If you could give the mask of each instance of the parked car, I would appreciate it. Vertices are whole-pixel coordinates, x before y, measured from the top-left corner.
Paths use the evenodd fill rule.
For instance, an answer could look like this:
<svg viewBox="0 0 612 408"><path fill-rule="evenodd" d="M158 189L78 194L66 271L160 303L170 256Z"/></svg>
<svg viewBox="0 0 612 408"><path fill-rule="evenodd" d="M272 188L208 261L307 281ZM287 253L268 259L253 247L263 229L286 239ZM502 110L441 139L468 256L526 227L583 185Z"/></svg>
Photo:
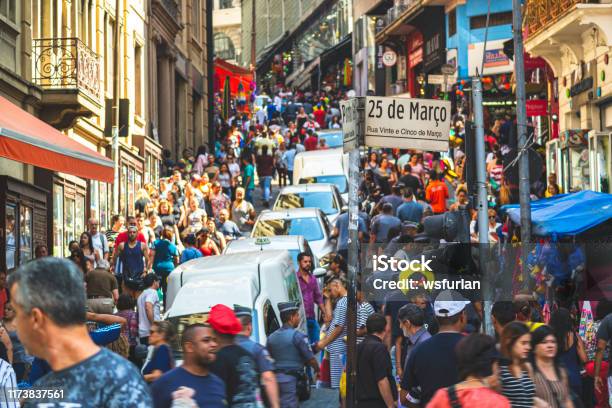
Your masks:
<svg viewBox="0 0 612 408"><path fill-rule="evenodd" d="M253 229L251 233L251 237L272 237L282 235L302 235L308 242L314 254L319 260L335 250L335 243L330 237L331 231L331 227L327 218L323 212L317 208L293 208L295 209L277 210L266 210L262 211L256 220Z"/></svg>
<svg viewBox="0 0 612 408"><path fill-rule="evenodd" d="M295 157L294 163L293 184L304 184L327 183L336 185L344 201L348 203L348 154L344 154L340 147L335 149L319 150L302 152L298 153Z"/></svg>
<svg viewBox="0 0 612 408"><path fill-rule="evenodd" d="M278 210L296 208L318 208L322 210L328 218L329 222L333 225L340 212L347 209L336 185L327 183L318 183L316 184L302 184L287 186L281 190L274 204L273 209Z"/></svg>
<svg viewBox="0 0 612 408"><path fill-rule="evenodd" d="M168 277L167 302L167 311L164 317L174 323L180 335L185 326L193 323L206 321L211 308L218 303L232 308L236 304L253 308L253 332L251 339L265 345L267 337L282 325L277 303L289 301L303 302L293 262L287 250L272 250L270 251L255 251L221 255L194 259L178 266ZM299 328L306 333L304 306L300 306L301 322ZM182 350L178 349L174 351L180 356Z"/></svg>

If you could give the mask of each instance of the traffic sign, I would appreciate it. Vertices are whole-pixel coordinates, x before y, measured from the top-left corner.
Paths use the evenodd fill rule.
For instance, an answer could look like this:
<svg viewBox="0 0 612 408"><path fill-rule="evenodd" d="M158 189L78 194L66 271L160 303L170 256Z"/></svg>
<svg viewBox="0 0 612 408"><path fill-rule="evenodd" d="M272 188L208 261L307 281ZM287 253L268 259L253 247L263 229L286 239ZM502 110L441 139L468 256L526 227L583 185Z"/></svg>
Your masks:
<svg viewBox="0 0 612 408"><path fill-rule="evenodd" d="M386 97L366 97L365 110L365 145L376 147L425 150L430 151L448 151L449 145L449 137L451 118L451 105L449 101L422 99L410 99Z"/></svg>
<svg viewBox="0 0 612 408"><path fill-rule="evenodd" d="M430 84L437 84L441 85L445 83L445 75L439 75L429 74L427 78L427 83Z"/></svg>
<svg viewBox="0 0 612 408"><path fill-rule="evenodd" d="M362 129L363 127L363 106L364 98L352 98L345 101L340 101L340 107L342 119L343 135L343 146L345 152L358 148L360 143L360 137L363 133Z"/></svg>
<svg viewBox="0 0 612 408"><path fill-rule="evenodd" d="M387 67L391 67L395 65L397 61L397 55L394 51L390 50L387 50L383 55L382 60L383 64Z"/></svg>

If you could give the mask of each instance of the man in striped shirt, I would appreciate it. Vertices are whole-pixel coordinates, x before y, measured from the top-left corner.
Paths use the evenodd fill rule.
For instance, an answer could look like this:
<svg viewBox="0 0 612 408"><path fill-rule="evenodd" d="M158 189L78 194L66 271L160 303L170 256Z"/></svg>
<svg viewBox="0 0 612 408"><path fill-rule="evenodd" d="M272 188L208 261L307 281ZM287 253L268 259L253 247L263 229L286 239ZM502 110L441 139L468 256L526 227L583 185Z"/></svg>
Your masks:
<svg viewBox="0 0 612 408"><path fill-rule="evenodd" d="M18 395L15 391L17 387L16 375L11 365L6 361L0 358L0 407L5 408L19 408L20 404L17 398Z"/></svg>

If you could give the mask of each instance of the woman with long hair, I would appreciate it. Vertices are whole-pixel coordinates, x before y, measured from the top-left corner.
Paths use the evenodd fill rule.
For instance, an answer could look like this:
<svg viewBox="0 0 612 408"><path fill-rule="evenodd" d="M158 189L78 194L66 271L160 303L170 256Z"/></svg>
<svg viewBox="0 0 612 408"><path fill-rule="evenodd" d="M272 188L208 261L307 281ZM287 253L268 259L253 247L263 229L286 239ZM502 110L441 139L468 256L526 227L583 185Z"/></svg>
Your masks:
<svg viewBox="0 0 612 408"><path fill-rule="evenodd" d="M134 298L126 293L122 293L117 300L117 311L115 315L123 318L127 322L121 328L121 333L125 336L128 341L129 347L128 359L134 363L138 362L135 352L136 347L138 344L138 316L135 310L136 302Z"/></svg>
<svg viewBox="0 0 612 408"><path fill-rule="evenodd" d="M223 193L227 195L228 197L232 197L232 191L234 186L234 182L233 177L230 171L227 163L221 163L220 169L217 180L221 186Z"/></svg>
<svg viewBox="0 0 612 408"><path fill-rule="evenodd" d="M551 327L544 325L535 330L531 334L531 360L534 372L534 380L536 387L536 396L547 402L551 408L573 408L574 406L571 396L567 371L562 365L558 357L558 345L555 333Z"/></svg>
<svg viewBox="0 0 612 408"><path fill-rule="evenodd" d="M378 167L377 171L379 176L385 179L388 183L392 185L396 183L397 179L397 175L394 170L392 165L387 157L383 157L380 161L379 169Z"/></svg>
<svg viewBox="0 0 612 408"><path fill-rule="evenodd" d="M209 231L209 236L214 242L221 253L223 252L226 246L226 241L224 236L221 232L217 230L215 220L212 218L208 218L206 225Z"/></svg>
<svg viewBox="0 0 612 408"><path fill-rule="evenodd" d="M193 171L199 175L203 174L204 170L208 165L208 149L206 145L200 145L197 150L196 155L196 160L192 168Z"/></svg>
<svg viewBox="0 0 612 408"><path fill-rule="evenodd" d="M174 340L175 334L175 329L170 321L165 320L163 321L156 321L152 323L149 338L149 353L142 369L142 373L146 382L151 383L159 378L166 372L174 368L175 364L171 345Z"/></svg>
<svg viewBox="0 0 612 408"><path fill-rule="evenodd" d="M198 241L198 247L203 257L211 256L220 254L219 248L211 238L209 229L206 226L199 231L197 235Z"/></svg>
<svg viewBox="0 0 612 408"><path fill-rule="evenodd" d="M500 338L500 352L504 359L499 371L499 380L501 387L502 394L509 400L513 408L529 408L534 407L535 387L532 368L528 360L531 347L531 336L528 327L523 323L514 321L507 324L503 329Z"/></svg>
<svg viewBox="0 0 612 408"><path fill-rule="evenodd" d="M582 396L582 380L581 373L583 365L588 361L584 344L582 339L578 334L575 327L569 309L561 308L552 313L549 321L549 325L555 334L559 350L558 357L560 361L566 369L568 374L568 379L574 395L578 396Z"/></svg>
<svg viewBox="0 0 612 408"><path fill-rule="evenodd" d="M497 353L495 346L495 340L491 337L477 332L465 337L458 343L455 351L457 362L460 382L449 387L439 389L428 404L426 408L443 408L459 406L464 407L480 407L484 408L495 407L511 408L509 400L492 389L498 372ZM456 404L451 403L455 400Z"/></svg>
<svg viewBox="0 0 612 408"><path fill-rule="evenodd" d="M98 251L93 247L92 237L90 233L86 231L81 234L79 241L79 248L81 249L83 256L91 260L94 266L95 267L98 260L100 260L100 255Z"/></svg>
<svg viewBox="0 0 612 408"><path fill-rule="evenodd" d="M377 153L375 152L371 152L369 156L369 161L366 163L365 168L367 170L371 170L376 171L378 168L379 162L379 158Z"/></svg>

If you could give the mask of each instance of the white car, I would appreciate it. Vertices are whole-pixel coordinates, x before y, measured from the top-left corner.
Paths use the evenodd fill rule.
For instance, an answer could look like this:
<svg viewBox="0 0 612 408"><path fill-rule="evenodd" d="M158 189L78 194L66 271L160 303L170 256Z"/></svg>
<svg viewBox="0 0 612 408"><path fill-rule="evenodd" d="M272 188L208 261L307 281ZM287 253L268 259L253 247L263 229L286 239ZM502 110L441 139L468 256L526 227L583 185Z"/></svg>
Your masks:
<svg viewBox="0 0 612 408"><path fill-rule="evenodd" d="M302 235L308 242L314 255L320 260L335 250L335 242L331 240L330 235L332 229L326 216L320 209L314 208L295 208L284 210L266 210L262 211L256 220L250 236L254 238L261 237L270 237L286 235Z"/></svg>
<svg viewBox="0 0 612 408"><path fill-rule="evenodd" d="M232 254L245 252L262 251L287 250L288 251L297 271L298 265L297 258L300 253L304 252L312 257L315 268L313 272L316 276L321 276L326 273L326 269L318 267L319 260L314 255L306 239L300 235L294 235L290 236L279 236L260 238L250 238L230 241L222 254Z"/></svg>
<svg viewBox="0 0 612 408"><path fill-rule="evenodd" d="M295 156L293 178L292 182L294 185L301 184L309 184L328 183L336 185L344 201L348 203L348 154L344 154L341 147L333 149L319 150L301 152Z"/></svg>
<svg viewBox="0 0 612 408"><path fill-rule="evenodd" d="M316 184L301 184L284 187L280 192L273 206L273 210L278 210L296 208L318 208L322 210L328 218L330 224L334 225L336 219L341 212L347 209L338 189L334 184L324 183L318 183Z"/></svg>

